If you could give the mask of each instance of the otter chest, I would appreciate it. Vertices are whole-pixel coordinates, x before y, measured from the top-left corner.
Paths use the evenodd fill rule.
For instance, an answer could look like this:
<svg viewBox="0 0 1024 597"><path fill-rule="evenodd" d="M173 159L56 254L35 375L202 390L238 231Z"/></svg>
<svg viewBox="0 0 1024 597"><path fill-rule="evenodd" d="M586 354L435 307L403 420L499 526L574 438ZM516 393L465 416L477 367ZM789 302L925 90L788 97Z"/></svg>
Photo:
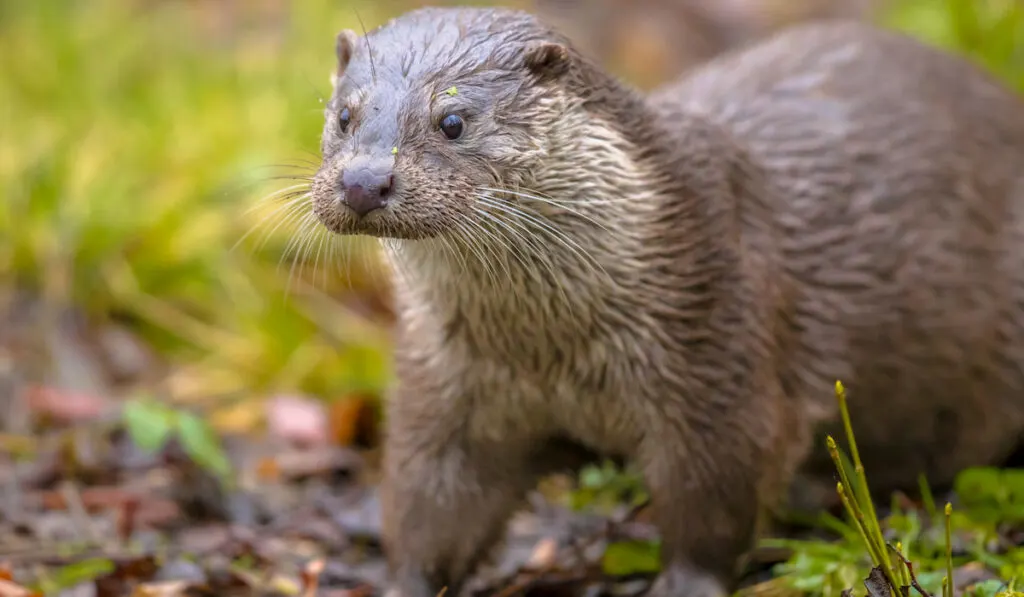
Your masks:
<svg viewBox="0 0 1024 597"><path fill-rule="evenodd" d="M636 442L633 404L641 400L642 380L635 379L626 356L613 348L618 342L606 337L579 340L569 345L531 345L527 342L520 343L517 350L496 352L487 350L464 339L455 339L448 347L452 358L464 364L461 379L456 381L462 396L451 396L457 400L466 400L470 406L469 423L472 433L499 440L508 434L540 440L552 436L567 436L595 450L619 453L627 452Z"/></svg>

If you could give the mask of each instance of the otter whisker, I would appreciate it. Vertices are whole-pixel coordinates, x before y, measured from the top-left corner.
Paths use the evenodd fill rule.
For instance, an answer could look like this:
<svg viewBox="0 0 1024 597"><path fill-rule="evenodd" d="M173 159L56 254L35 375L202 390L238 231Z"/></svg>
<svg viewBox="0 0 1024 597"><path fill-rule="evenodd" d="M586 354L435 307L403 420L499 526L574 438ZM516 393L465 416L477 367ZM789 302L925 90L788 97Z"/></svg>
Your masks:
<svg viewBox="0 0 1024 597"><path fill-rule="evenodd" d="M342 253L344 256L344 267L345 269L344 274L346 277L347 284L350 290L352 287L352 258L353 250L351 242L346 242L347 239L339 238L337 244L339 245L348 245L347 250L343 250Z"/></svg>
<svg viewBox="0 0 1024 597"><path fill-rule="evenodd" d="M521 248L520 252L523 256L520 260L529 262L525 267L531 278L544 280L546 272L548 279L555 280L559 278L557 268L551 258L550 253L544 245L540 243L535 235L531 233L531 228L514 218L508 219L502 218L500 214L485 212L490 217L495 219L513 238Z"/></svg>
<svg viewBox="0 0 1024 597"><path fill-rule="evenodd" d="M260 250L279 228L285 223L293 220L296 215L301 212L308 195L304 196L300 196L274 209L267 217L263 218L238 238L228 251L234 251L255 232L277 217L278 221L268 232L267 230L257 242L256 250Z"/></svg>
<svg viewBox="0 0 1024 597"><path fill-rule="evenodd" d="M233 251L237 249L251 234L270 221L276 216L281 215L276 224L263 234L257 243L256 250L261 250L269 240L277 231L282 225L293 222L295 219L308 205L305 200L308 199L308 194L304 196L300 196L276 209L265 218L253 226L235 242L231 249Z"/></svg>
<svg viewBox="0 0 1024 597"><path fill-rule="evenodd" d="M530 222L536 226L535 231L544 232L551 238L564 246L585 262L589 262L608 275L599 261L575 241L544 218L538 214L526 212L518 207L491 195L483 195L477 198L489 207L503 211L509 215Z"/></svg>
<svg viewBox="0 0 1024 597"><path fill-rule="evenodd" d="M514 218L510 221L505 220L499 214L477 209L479 215L492 221L501 227L505 234L510 235L508 246L514 249L513 254L523 266L526 276L535 279L543 279L540 269L545 269L550 279L558 279L557 270L544 247L530 232L530 228L519 222Z"/></svg>
<svg viewBox="0 0 1024 597"><path fill-rule="evenodd" d="M459 261L461 266L460 275L460 281L469 269L468 263L465 256L458 248L459 239L450 237L449 235L443 235L438 237L443 242L446 251L453 255L455 259ZM460 226L462 222L456 222L456 226ZM449 268L451 267L449 258Z"/></svg>
<svg viewBox="0 0 1024 597"><path fill-rule="evenodd" d="M308 235L312 232L309 226L310 221L315 219L315 214L311 211L307 212L301 213L294 223L296 229L290 237L288 242L283 250L277 266L279 271L286 258L293 261L298 257L298 252L307 240Z"/></svg>
<svg viewBox="0 0 1024 597"><path fill-rule="evenodd" d="M474 256L484 269L492 286L499 287L498 281L499 277L493 266L491 256L492 249L486 244L481 242L478 235L473 233L482 229L479 223L469 219L464 219L461 222L464 233L462 237L465 241L465 246Z"/></svg>
<svg viewBox="0 0 1024 597"><path fill-rule="evenodd" d="M595 199L587 196L574 196L568 197L560 195L556 197L548 193L542 192L535 189L518 185L512 187L496 187L502 189L506 192L511 192L530 199L559 204L579 206L585 207L590 206L598 206L617 205L622 203L622 199L608 198ZM567 193L576 192L577 189L569 188L564 191Z"/></svg>
<svg viewBox="0 0 1024 597"><path fill-rule="evenodd" d="M338 235L329 234L325 235L327 239L327 247L325 261L325 270L330 266L331 271L339 277L344 278L344 273L341 269L341 262L338 251L340 244Z"/></svg>
<svg viewBox="0 0 1024 597"><path fill-rule="evenodd" d="M326 235L322 232L317 232L318 239L316 252L314 260L313 277L314 285L318 275L320 272L320 264L321 258L326 260L325 249L325 243ZM323 272L323 289L326 290L328 282L327 277L327 269L326 262Z"/></svg>
<svg viewBox="0 0 1024 597"><path fill-rule="evenodd" d="M476 210L479 212L491 218L511 234L524 246L530 249L529 254L536 259L544 260L550 266L550 262L547 258L548 253L543 245L538 242L536 238L529 234L529 229L521 226L522 230L512 227L516 222L509 222L504 219L498 214L492 213L485 210ZM486 200L488 196L481 196ZM523 254L527 253L524 249Z"/></svg>
<svg viewBox="0 0 1024 597"><path fill-rule="evenodd" d="M516 246L508 236L502 232L501 228L497 228L492 225L496 222L501 225L500 219L484 210L474 209L478 217L471 222L491 240L484 244L491 258L497 261L506 274L511 288L517 300L522 300L522 286L516 282L517 273L528 278L532 276L532 271L526 261L519 253ZM512 260L517 260L523 266L520 268L516 267Z"/></svg>
<svg viewBox="0 0 1024 597"><path fill-rule="evenodd" d="M484 245L487 249L489 260L493 261L497 261L499 266L504 270L509 281L513 281L512 270L509 266L507 255L511 249L502 236L489 229L479 220L475 220L469 219L468 222L483 234L489 238L490 242Z"/></svg>
<svg viewBox="0 0 1024 597"><path fill-rule="evenodd" d="M305 264L305 257L308 252L308 248L317 232L317 221L315 216L311 211L300 220L299 229L295 237L302 239L300 244L297 246L296 257L292 259L285 291L286 296L290 295L295 276L296 270L300 263Z"/></svg>
<svg viewBox="0 0 1024 597"><path fill-rule="evenodd" d="M547 256L543 248L533 244L534 240L531 237L530 228L525 225L514 216L507 222L503 221L497 214L488 214L496 220L502 223L506 228L525 241L524 243L533 249L530 254L539 260L547 269L549 276L571 314L572 310L572 303L561 284L557 283L560 278L554 265ZM538 271L524 264L525 269L529 274ZM486 197L478 197L484 205L487 205ZM513 227L518 225L522 232ZM478 210L482 213L488 213L482 210ZM525 240L530 238L530 242Z"/></svg>
<svg viewBox="0 0 1024 597"><path fill-rule="evenodd" d="M453 268L453 248L449 239L443 236L440 236L427 239L427 242L430 246L432 251L440 255L443 255L446 267L451 271Z"/></svg>
<svg viewBox="0 0 1024 597"><path fill-rule="evenodd" d="M300 280L307 267L312 266L310 283L313 288L316 288L318 274L320 273L320 262L323 244L327 232L319 226L314 224L311 228L308 234L308 239L304 247L302 259L297 265L302 267L298 270ZM321 287L326 289L326 278L324 278L324 286Z"/></svg>
<svg viewBox="0 0 1024 597"><path fill-rule="evenodd" d="M477 215L504 230L520 242L525 242L524 236L493 214L481 209L474 209ZM511 251L513 256L522 266L524 271L530 273L532 269L515 245L510 242L505 246Z"/></svg>
<svg viewBox="0 0 1024 597"><path fill-rule="evenodd" d="M567 206L561 201L539 195L527 193L510 189L499 189L487 187L480 187L480 189L491 193L504 193L525 199L547 204L577 216L597 226L606 232L611 232L608 228L598 221L591 217Z"/></svg>
<svg viewBox="0 0 1024 597"><path fill-rule="evenodd" d="M271 203L279 201L284 204L288 204L297 196L308 195L310 190L310 184L307 182L289 186L270 193L256 200L241 213L243 217L247 216L259 209L263 208L267 203Z"/></svg>

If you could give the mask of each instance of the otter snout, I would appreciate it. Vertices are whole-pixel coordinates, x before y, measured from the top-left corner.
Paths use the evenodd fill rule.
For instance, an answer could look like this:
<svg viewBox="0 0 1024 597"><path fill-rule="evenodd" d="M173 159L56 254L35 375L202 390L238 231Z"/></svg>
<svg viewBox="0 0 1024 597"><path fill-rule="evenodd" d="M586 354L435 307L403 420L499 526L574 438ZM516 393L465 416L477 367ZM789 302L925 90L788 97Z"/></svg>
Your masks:
<svg viewBox="0 0 1024 597"><path fill-rule="evenodd" d="M394 187L394 172L390 160L355 160L343 169L340 177L341 187L341 201L345 204L357 215L362 217L375 210L382 208L386 205Z"/></svg>

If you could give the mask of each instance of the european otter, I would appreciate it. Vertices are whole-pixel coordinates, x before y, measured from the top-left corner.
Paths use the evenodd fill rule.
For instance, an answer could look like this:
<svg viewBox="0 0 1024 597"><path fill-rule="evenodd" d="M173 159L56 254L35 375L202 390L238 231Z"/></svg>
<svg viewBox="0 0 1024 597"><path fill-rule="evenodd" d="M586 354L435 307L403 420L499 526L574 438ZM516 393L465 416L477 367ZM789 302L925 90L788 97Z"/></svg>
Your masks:
<svg viewBox="0 0 1024 597"><path fill-rule="evenodd" d="M610 76L529 13L505 9L428 9L413 10L361 38L349 30L338 35L336 86L327 107L322 140L323 162L311 185L313 210L334 233L379 236L393 270L399 316L396 344L397 384L387 406L383 522L396 595L431 597L445 586L453 596L503 531L506 520L541 474L580 463L590 452L629 457L644 473L662 538L664 571L652 589L654 595L723 595L735 585L737 564L754 539L762 512L780 500L818 434L835 421L833 382L845 382L866 466L880 491L913 481L919 470L940 485L965 466L992 462L1012 450L1024 422L1024 103L968 62L893 33L854 23L823 23L796 27L697 70L692 76L646 96Z"/></svg>

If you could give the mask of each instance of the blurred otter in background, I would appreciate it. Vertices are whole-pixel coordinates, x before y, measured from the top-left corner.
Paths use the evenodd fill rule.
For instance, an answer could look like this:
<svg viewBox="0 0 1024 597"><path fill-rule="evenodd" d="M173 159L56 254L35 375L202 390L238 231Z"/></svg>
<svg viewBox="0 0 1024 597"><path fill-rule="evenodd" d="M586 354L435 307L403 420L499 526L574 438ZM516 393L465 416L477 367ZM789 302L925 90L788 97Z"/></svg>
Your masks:
<svg viewBox="0 0 1024 597"><path fill-rule="evenodd" d="M570 37L578 49L589 54L617 74L644 88L650 88L673 78L721 53L761 38L787 25L814 19L831 18L869 19L882 4L884 0L530 0L526 2L512 2L532 11Z"/></svg>

